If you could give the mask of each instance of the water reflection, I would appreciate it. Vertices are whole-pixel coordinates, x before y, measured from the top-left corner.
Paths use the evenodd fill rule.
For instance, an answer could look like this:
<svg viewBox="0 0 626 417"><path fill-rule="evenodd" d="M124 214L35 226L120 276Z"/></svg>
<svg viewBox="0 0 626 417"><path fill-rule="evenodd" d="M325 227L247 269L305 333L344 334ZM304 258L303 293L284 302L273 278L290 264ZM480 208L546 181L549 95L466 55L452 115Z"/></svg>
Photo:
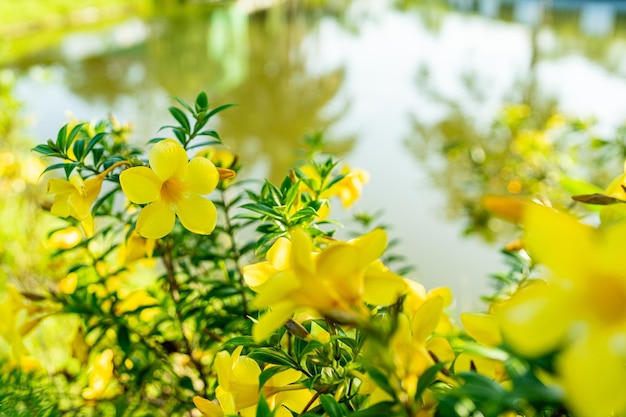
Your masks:
<svg viewBox="0 0 626 417"><path fill-rule="evenodd" d="M345 75L341 66L317 73L310 72L310 61L315 58L303 49L303 42L315 29L318 19L293 17L287 8L277 8L251 15L234 6L199 12L195 8L193 12L158 18L148 24L140 25L130 22L110 32L100 46L90 47L93 37L75 37L68 40L59 59L63 66L64 82L71 92L88 103L99 103L102 107L115 109L123 101L132 100L139 118L132 114L123 115L137 120L137 132L143 141L157 134L155 128L166 120L166 101L168 96L177 96L190 100L201 90L206 90L214 105L237 102L241 107L221 113L218 130L227 142L249 163L264 161L271 179L279 180L294 160L294 145L306 135L327 129L349 109L347 99L331 113L327 106L339 91ZM343 156L353 145L355 139L348 135L334 141L333 150ZM106 40L116 40L114 48L108 48ZM98 51L85 57L85 50ZM77 54L67 56L71 50ZM81 38L85 44L76 43Z"/></svg>

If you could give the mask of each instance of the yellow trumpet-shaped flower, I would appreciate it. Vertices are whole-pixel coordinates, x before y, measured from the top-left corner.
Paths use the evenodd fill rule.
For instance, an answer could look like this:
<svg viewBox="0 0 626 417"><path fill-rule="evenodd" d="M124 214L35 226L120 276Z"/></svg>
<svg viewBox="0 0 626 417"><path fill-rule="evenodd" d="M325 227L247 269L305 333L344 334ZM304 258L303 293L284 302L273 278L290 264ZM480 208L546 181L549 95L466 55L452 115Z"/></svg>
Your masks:
<svg viewBox="0 0 626 417"><path fill-rule="evenodd" d="M180 143L173 139L166 139L156 144L149 153L150 167L135 167L124 170L120 175L120 183L123 191L130 201L136 204L148 204L140 211L135 229L141 236L151 239L161 238L168 234L174 227L176 216L187 230L200 234L210 234L216 226L217 212L213 203L202 195L213 192L220 178L220 173L208 159L201 157L195 157L189 161L186 152Z"/></svg>
<svg viewBox="0 0 626 417"><path fill-rule="evenodd" d="M306 407L314 396L314 392L301 385L295 383L303 376L300 372L290 369L272 376L261 389L259 385L259 377L261 370L256 361L241 355L242 347L240 346L231 354L225 351L219 352L216 357L215 364L218 380L216 395L220 405L200 397L194 397L194 403L206 417L221 417L225 415L238 415L246 417L252 417L256 415L256 408L262 391L270 408L274 410L275 416L284 417L292 417L290 410L299 413ZM315 406L318 402L314 402L311 406Z"/></svg>
<svg viewBox="0 0 626 417"><path fill-rule="evenodd" d="M568 215L540 206L531 204L524 209L523 221L526 231L525 244L533 258L547 266L552 271L547 280L524 286L507 301L492 308L502 331L503 340L522 354L532 357L558 351L556 362L557 381L564 387L567 402L576 416L586 417L612 415L626 411L626 397L622 392L626 382L626 270L624 266L624 249L626 245L626 224L622 224L598 230L583 224Z"/></svg>
<svg viewBox="0 0 626 417"><path fill-rule="evenodd" d="M72 175L69 180L61 179L50 179L47 185L47 194L56 194L51 209L51 213L64 218L70 216L80 221L84 232L88 237L93 236L94 230L94 221L91 212L91 207L98 196L100 192L105 175L98 175L85 180L79 175Z"/></svg>
<svg viewBox="0 0 626 417"><path fill-rule="evenodd" d="M271 307L271 311L262 316L253 329L253 335L256 340L262 340L286 322L298 308L312 308L322 315L339 322L354 322L365 316L364 303L375 305L391 305L406 291L406 284L400 276L388 270L378 259L382 254L386 246L386 233L380 228L349 242L336 241L320 252L314 252L312 238L300 228L291 231L291 244L286 244L285 240L279 240L268 254L268 262L255 265L244 270L244 276L249 285L259 294L253 303L259 308Z"/></svg>

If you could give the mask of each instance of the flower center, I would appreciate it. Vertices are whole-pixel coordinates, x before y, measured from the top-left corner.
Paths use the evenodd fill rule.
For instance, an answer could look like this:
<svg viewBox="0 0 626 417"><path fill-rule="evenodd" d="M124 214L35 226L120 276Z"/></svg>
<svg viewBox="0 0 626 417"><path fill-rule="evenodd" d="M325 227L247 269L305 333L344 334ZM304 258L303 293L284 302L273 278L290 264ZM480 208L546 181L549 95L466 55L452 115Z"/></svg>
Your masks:
<svg viewBox="0 0 626 417"><path fill-rule="evenodd" d="M174 178L170 178L163 183L161 190L161 197L164 201L170 205L176 205L184 197L185 193L185 187L182 181Z"/></svg>

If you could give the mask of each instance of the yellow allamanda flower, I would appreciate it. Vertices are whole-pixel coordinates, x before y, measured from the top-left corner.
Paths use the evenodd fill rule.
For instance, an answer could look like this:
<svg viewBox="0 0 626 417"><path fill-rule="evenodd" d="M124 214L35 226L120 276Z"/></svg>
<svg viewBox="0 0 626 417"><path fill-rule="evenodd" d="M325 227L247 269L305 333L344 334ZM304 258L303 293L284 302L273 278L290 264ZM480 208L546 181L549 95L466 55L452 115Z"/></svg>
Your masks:
<svg viewBox="0 0 626 417"><path fill-rule="evenodd" d="M176 216L187 230L200 234L210 234L216 226L217 212L213 203L202 195L208 194L214 190L220 178L220 172L207 158L195 157L188 161L187 153L180 143L173 139L166 139L156 144L149 153L149 167L135 167L124 170L120 175L120 183L123 191L130 201L136 204L147 204L141 211L137 219L136 230L141 236L151 239L159 239L168 234L174 227ZM232 170L222 170L224 177L232 177Z"/></svg>
<svg viewBox="0 0 626 417"><path fill-rule="evenodd" d="M440 362L451 363L455 356L451 346L445 338L433 335L440 322L441 316L443 314L444 300L441 296L434 296L427 299L411 317L403 313L398 316L398 327L390 341L390 346L396 375L403 389L410 397L414 397L419 379L424 372L431 366L435 364L435 359Z"/></svg>
<svg viewBox="0 0 626 417"><path fill-rule="evenodd" d="M93 236L94 230L94 221L91 211L91 207L100 193L105 175L100 174L96 176L84 180L79 174L70 176L69 180L61 179L50 179L47 185L47 194L55 194L51 212L52 214L64 218L70 216L80 221L85 234L89 237Z"/></svg>
<svg viewBox="0 0 626 417"><path fill-rule="evenodd" d="M263 340L287 321L297 309L310 308L338 322L354 322L369 316L364 303L383 306L396 302L406 289L406 283L400 276L386 269L379 259L386 247L386 234L381 228L348 242L335 241L319 253L314 251L312 238L299 227L291 231L291 244L287 245L284 240L279 240L274 246L279 248L274 252L269 254L270 261L244 269L244 277L249 284L258 294L253 304L259 308L271 307L271 311L265 313L253 327L253 335L256 340Z"/></svg>
<svg viewBox="0 0 626 417"><path fill-rule="evenodd" d="M501 329L503 340L519 352L532 358L557 350L556 368L557 380L564 388L568 405L577 416L587 417L612 415L626 411L626 397L622 392L626 382L626 270L624 266L624 249L626 245L626 223L598 230L581 223L568 215L537 205L529 204L524 207L522 219L526 232L524 243L533 258L547 266L552 271L547 281L537 281L518 290L509 300L492 308Z"/></svg>
<svg viewBox="0 0 626 417"><path fill-rule="evenodd" d="M225 351L219 352L216 357L215 368L217 372L218 384L216 395L219 405L199 397L194 397L194 402L204 415L208 417L221 417L225 415L238 415L246 417L252 417L256 415L256 408L262 392L270 408L275 411L275 416L282 417L292 417L290 410L299 413L308 405L315 393L304 386L296 383L302 376L301 372L291 369L279 373L271 377L261 389L259 385L259 377L261 370L256 361L241 355L242 347L240 346L231 354ZM316 406L315 402L309 406Z"/></svg>

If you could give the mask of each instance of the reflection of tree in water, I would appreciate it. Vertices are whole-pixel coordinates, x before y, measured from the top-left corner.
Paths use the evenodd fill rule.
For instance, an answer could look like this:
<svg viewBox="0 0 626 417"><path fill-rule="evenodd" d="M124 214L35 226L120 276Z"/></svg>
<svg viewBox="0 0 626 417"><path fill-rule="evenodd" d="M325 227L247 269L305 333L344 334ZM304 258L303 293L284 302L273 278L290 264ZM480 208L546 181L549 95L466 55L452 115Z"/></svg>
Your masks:
<svg viewBox="0 0 626 417"><path fill-rule="evenodd" d="M344 78L344 71L340 69L313 76L307 74L307 54L299 47L308 30L302 22L280 23L276 26L268 25L267 17L255 16L249 27L249 44L248 73L244 81L229 91L222 93L220 99L242 104L239 108L223 113L220 125L220 132L226 138L235 140L237 146L245 155L246 147L252 145L253 154L248 155L249 160L258 155L272 155L270 177L275 179L282 176L294 158L294 145L305 135L314 130L325 130L342 116L346 108L332 115L324 114L323 110L336 95ZM341 147L344 152L352 146L353 139L344 139Z"/></svg>
<svg viewBox="0 0 626 417"><path fill-rule="evenodd" d="M605 150L617 151L611 157L607 151L602 155L592 144L597 144L588 126L580 121L567 119L556 113L556 104L552 98L543 96L537 92L536 66L541 59L537 46L537 32L531 34L532 51L528 64L530 69L519 78L507 95L524 104L504 107L500 114L494 116L491 124L482 122L477 117L490 94L490 79L469 66L459 76L462 80L458 98L445 97L430 87L430 68L421 68L417 78L420 91L447 109L446 117L436 123L424 124L414 118L414 134L406 143L430 174L434 183L447 193L447 209L450 217L466 218L466 233L478 232L490 240L501 225L480 204L481 197L490 194L512 194L544 199L557 206L572 206L569 178L579 178L605 186L610 177L620 172L619 156L623 153L609 142Z"/></svg>
<svg viewBox="0 0 626 417"><path fill-rule="evenodd" d="M192 7L180 15L157 18L150 25L152 35L144 44L132 49L82 61L73 69L75 76L69 80L72 89L90 101L103 101L110 106L123 95L140 102L141 116L151 123L150 128L138 127L139 133L156 132L154 127L164 123L163 98L168 95L192 100L199 91L206 89L212 104L238 103L238 107L221 113L218 130L226 142L239 152L245 163L267 158L271 178L280 178L295 158L293 149L306 134L326 129L342 116L347 106L329 115L326 107L336 95L344 79L343 68L312 74L309 69L313 54L303 48L303 41L314 29L320 18L309 18L306 13L293 15L293 8L276 8L250 16L234 8L218 8L209 12L200 12ZM340 153L352 148L353 138L344 138L335 143Z"/></svg>

